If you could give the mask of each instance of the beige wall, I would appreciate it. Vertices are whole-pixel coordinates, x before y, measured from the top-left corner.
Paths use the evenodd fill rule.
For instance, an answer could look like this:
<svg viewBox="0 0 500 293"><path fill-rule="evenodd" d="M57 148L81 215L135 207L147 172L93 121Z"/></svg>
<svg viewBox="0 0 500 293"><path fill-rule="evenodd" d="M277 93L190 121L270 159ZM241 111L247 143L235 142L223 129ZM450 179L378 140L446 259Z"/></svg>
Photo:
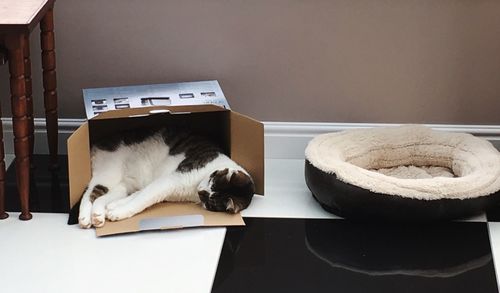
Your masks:
<svg viewBox="0 0 500 293"><path fill-rule="evenodd" d="M500 124L500 1L476 0L344 0L126 0L57 0L56 5L56 30L60 116L64 118L83 118L82 88L211 79L219 79L232 107L236 110L266 121L383 122L447 123L468 124ZM0 89L4 116L9 116L7 66L0 67ZM33 72L40 68L38 31L32 38ZM43 115L39 73L34 78L37 117Z"/></svg>

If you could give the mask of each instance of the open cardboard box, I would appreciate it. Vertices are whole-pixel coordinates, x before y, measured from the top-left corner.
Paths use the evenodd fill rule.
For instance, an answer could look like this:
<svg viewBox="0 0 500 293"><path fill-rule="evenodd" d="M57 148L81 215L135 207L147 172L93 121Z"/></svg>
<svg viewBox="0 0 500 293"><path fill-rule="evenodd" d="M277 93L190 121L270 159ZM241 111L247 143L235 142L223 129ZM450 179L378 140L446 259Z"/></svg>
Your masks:
<svg viewBox="0 0 500 293"><path fill-rule="evenodd" d="M89 120L77 129L67 140L70 196L70 209L78 203L91 177L90 147L94 141L124 130L131 130L160 125L168 125L188 127L194 132L205 136L211 139L221 147L225 153L249 172L254 180L257 194L264 195L264 140L262 123L233 111L212 105L195 105L191 106L163 106L125 109L105 112ZM200 206L193 203L172 203L168 202L158 204L129 219L115 222L107 221L104 227L95 229L97 236L101 236L150 230L174 229L188 227L244 225L241 215L207 211Z"/></svg>

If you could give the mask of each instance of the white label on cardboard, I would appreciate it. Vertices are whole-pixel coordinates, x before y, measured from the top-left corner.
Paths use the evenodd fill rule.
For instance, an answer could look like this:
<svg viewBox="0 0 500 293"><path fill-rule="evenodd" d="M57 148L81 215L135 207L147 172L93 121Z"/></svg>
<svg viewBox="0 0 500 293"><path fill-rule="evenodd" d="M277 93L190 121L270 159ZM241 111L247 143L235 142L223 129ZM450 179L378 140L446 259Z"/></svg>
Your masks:
<svg viewBox="0 0 500 293"><path fill-rule="evenodd" d="M182 216L173 216L153 218L144 219L140 220L139 225L139 230L143 231L148 230L171 229L180 228L195 227L204 226L204 217L201 215L184 215Z"/></svg>

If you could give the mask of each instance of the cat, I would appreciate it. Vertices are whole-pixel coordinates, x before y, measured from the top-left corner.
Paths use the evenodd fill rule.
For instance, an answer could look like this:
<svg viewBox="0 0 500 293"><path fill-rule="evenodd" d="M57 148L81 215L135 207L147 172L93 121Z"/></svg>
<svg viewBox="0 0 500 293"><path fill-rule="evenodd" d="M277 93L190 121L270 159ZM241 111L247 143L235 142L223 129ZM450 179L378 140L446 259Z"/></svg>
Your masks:
<svg viewBox="0 0 500 293"><path fill-rule="evenodd" d="M131 217L157 203L167 201L199 203L204 208L210 211L236 213L248 207L254 194L255 186L252 178L247 171L223 153L221 149L203 137L191 134L187 131L165 127L154 130L150 129L126 132L109 137L94 144L91 149L92 177L82 197L79 213L79 224L81 228L102 227L106 220L117 221Z"/></svg>

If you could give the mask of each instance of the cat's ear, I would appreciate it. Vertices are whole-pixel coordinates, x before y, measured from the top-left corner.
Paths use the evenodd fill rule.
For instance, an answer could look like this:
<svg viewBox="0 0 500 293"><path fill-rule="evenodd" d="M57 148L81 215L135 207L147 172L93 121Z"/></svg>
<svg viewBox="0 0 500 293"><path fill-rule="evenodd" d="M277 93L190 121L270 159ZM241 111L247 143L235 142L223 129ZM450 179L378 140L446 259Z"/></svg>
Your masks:
<svg viewBox="0 0 500 293"><path fill-rule="evenodd" d="M212 180L212 182L219 186L223 186L227 184L228 178L229 169L228 168L224 168L226 169L218 170L214 171L210 176L210 177Z"/></svg>
<svg viewBox="0 0 500 293"><path fill-rule="evenodd" d="M226 211L232 213L237 213L241 210L239 206L235 204L235 203L232 198L230 198L227 200L226 207Z"/></svg>
<svg viewBox="0 0 500 293"><path fill-rule="evenodd" d="M213 176L224 177L228 174L229 170L230 169L226 168L224 169L215 171L213 174Z"/></svg>
<svg viewBox="0 0 500 293"><path fill-rule="evenodd" d="M241 171L237 171L232 174L230 179L230 183L235 186L244 186L252 183L252 180L250 176L245 173Z"/></svg>

